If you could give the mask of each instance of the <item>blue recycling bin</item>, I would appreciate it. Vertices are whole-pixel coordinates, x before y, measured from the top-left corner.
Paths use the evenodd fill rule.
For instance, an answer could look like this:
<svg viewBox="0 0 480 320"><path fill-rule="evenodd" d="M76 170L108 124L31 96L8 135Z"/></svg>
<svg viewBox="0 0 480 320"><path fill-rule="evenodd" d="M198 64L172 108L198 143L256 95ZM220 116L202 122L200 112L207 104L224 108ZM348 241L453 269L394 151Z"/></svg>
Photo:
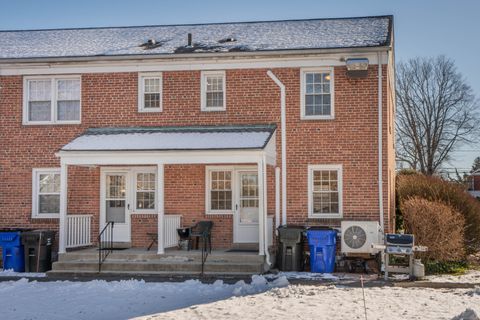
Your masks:
<svg viewBox="0 0 480 320"><path fill-rule="evenodd" d="M24 248L21 242L21 231L9 231L7 232L0 232L0 247L2 247L2 251L3 269L6 270L12 269L16 272L24 272L25 268L24 263Z"/></svg>
<svg viewBox="0 0 480 320"><path fill-rule="evenodd" d="M307 236L310 252L310 266L311 272L320 273L333 273L335 265L336 241L336 230L319 230L311 229L307 231Z"/></svg>

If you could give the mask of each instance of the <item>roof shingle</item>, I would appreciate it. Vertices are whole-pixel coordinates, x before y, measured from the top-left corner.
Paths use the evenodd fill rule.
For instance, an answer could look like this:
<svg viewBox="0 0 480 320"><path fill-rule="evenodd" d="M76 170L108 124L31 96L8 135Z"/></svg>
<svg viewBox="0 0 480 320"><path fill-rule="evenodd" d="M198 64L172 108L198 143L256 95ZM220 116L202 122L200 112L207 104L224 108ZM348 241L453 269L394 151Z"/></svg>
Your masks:
<svg viewBox="0 0 480 320"><path fill-rule="evenodd" d="M146 55L165 55L186 53L219 52L239 52L317 49L372 47L388 45L391 37L392 15L371 17L295 20L259 22L224 23L208 24L125 27L36 30L0 31L0 59L113 56ZM155 39L159 45L153 46L149 49L142 45L149 39ZM193 35L193 47L186 46L188 32ZM235 41L221 41L229 38Z"/></svg>

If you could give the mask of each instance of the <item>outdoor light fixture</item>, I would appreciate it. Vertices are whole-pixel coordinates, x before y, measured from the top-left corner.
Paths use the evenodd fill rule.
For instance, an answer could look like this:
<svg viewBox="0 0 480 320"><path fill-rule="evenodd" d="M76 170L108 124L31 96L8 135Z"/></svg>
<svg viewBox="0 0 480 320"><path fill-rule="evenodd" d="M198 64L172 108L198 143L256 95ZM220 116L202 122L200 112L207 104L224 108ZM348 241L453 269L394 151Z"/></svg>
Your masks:
<svg viewBox="0 0 480 320"><path fill-rule="evenodd" d="M346 60L347 74L349 77L354 78L359 78L366 77L367 75L368 68L369 62L367 58L351 58Z"/></svg>

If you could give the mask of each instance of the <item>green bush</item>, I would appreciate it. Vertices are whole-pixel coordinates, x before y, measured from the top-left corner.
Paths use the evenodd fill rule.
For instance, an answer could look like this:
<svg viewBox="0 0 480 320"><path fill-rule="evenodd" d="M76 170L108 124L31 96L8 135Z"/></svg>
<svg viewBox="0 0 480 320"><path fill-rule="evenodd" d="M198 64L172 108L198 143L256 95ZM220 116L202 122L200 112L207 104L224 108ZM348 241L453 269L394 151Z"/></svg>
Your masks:
<svg viewBox="0 0 480 320"><path fill-rule="evenodd" d="M401 218L404 218L402 210L402 206L405 201L414 197L422 198L430 201L443 203L450 206L464 217L465 222L464 241L466 250L470 253L480 250L480 202L468 194L462 187L457 184L445 181L436 177L427 176L420 174L402 174L397 176L396 183L396 187L397 207L400 211L400 223L402 223ZM399 225L400 230L403 226Z"/></svg>

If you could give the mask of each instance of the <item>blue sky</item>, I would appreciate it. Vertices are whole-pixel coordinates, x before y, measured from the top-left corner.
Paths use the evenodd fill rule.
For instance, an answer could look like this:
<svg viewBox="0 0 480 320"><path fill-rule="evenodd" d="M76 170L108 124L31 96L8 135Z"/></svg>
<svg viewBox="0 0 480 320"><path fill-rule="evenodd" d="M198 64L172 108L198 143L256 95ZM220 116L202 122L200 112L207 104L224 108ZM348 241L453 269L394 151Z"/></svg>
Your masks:
<svg viewBox="0 0 480 320"><path fill-rule="evenodd" d="M0 0L0 29L34 29L74 27L141 25L241 21L358 16L391 14L395 15L396 60L400 61L417 56L432 56L443 54L455 60L458 67L480 99L480 64L478 56L480 52L480 40L478 36L480 29L480 1L476 0L428 0L421 1L403 0L399 1L387 0L338 0L332 1L314 0L254 0L229 1L209 0L198 1L188 0L177 1L169 0L135 0L131 1L119 0L62 0ZM449 166L461 168L469 168L475 156L480 156L480 146L470 146L457 153L455 161Z"/></svg>

